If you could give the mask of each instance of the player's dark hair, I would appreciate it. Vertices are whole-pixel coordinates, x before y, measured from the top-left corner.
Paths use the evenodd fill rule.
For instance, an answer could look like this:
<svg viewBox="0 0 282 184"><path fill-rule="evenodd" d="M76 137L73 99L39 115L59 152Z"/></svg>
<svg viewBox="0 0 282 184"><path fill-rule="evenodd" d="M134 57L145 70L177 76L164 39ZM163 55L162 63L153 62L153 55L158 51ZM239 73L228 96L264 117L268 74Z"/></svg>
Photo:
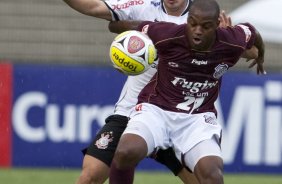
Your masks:
<svg viewBox="0 0 282 184"><path fill-rule="evenodd" d="M192 3L190 10L193 8L195 8L200 9L200 10L205 12L213 10L214 11L214 15L217 20L218 18L220 13L220 9L219 5L216 0L194 0Z"/></svg>

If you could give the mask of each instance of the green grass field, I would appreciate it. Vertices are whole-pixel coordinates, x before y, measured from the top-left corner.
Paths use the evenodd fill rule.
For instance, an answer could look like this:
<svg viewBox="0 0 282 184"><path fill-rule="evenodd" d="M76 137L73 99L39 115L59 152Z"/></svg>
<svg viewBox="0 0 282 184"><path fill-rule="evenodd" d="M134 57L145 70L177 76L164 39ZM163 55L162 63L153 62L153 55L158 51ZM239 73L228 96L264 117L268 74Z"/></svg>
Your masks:
<svg viewBox="0 0 282 184"><path fill-rule="evenodd" d="M65 169L66 170L60 169L61 170L55 169L0 169L0 183L3 184L74 184L80 172L79 170ZM241 174L235 175L225 174L225 184L282 184L282 175L249 175ZM181 183L179 179L168 172L137 172L135 178L135 184L179 184Z"/></svg>

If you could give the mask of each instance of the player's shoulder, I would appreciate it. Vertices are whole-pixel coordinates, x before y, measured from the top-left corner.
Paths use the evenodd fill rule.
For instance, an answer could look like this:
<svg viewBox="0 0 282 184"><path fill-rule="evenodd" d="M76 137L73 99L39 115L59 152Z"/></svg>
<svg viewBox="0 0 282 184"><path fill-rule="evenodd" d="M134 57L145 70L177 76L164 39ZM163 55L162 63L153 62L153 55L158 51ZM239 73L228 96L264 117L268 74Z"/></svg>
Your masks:
<svg viewBox="0 0 282 184"><path fill-rule="evenodd" d="M186 29L186 25L188 24L178 24L165 22L161 22L159 27L161 28L159 29L162 29L164 33L162 34L166 35L166 37L174 38L177 37L184 35Z"/></svg>
<svg viewBox="0 0 282 184"><path fill-rule="evenodd" d="M223 28L218 28L217 31L217 36L219 41L228 45L233 46L240 46L244 45L249 42L250 38L255 34L254 29L250 24L237 24L237 25L229 27Z"/></svg>

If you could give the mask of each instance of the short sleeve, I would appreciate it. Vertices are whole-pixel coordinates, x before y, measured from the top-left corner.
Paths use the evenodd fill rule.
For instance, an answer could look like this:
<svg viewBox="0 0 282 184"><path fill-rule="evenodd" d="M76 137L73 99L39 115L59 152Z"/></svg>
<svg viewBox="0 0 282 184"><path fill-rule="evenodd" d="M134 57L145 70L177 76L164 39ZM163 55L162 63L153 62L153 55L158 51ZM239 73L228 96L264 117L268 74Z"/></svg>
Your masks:
<svg viewBox="0 0 282 184"><path fill-rule="evenodd" d="M256 31L255 29L251 24L247 23L240 23L242 24L237 24L235 27L240 29L244 33L244 37L246 44L246 49L250 49L254 44L256 36Z"/></svg>

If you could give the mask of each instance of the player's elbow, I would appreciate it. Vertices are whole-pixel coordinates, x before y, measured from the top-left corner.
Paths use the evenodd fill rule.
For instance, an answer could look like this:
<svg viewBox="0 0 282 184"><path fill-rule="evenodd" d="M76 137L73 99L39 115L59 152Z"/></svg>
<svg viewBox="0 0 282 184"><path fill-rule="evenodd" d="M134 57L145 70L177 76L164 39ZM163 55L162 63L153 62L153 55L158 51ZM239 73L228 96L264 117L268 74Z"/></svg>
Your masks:
<svg viewBox="0 0 282 184"><path fill-rule="evenodd" d="M117 33L118 34L123 32L123 30L121 28L121 22L119 21L111 21L110 23L109 21L108 27L109 31L113 33Z"/></svg>
<svg viewBox="0 0 282 184"><path fill-rule="evenodd" d="M256 59L258 56L258 48L254 46L250 49L246 50L245 50L241 57L243 58L250 59Z"/></svg>

